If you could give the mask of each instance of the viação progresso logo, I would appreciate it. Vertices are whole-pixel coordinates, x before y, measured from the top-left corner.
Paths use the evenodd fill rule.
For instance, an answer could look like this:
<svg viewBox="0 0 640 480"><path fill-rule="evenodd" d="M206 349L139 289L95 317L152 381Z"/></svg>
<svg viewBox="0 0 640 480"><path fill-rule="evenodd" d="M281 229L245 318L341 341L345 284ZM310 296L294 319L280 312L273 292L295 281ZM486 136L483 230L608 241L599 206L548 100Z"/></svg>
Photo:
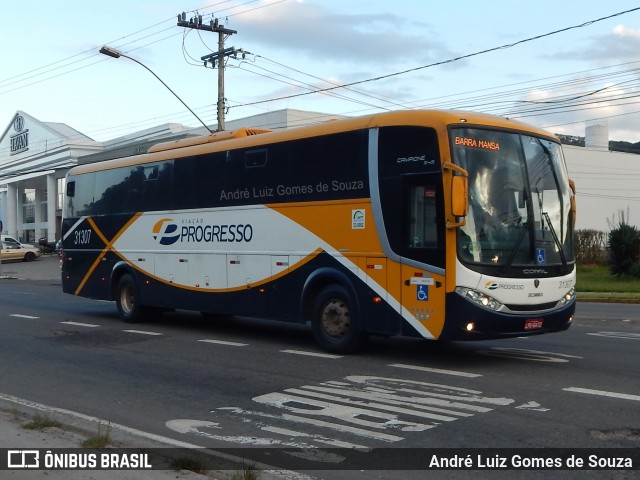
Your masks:
<svg viewBox="0 0 640 480"><path fill-rule="evenodd" d="M171 245L177 242L180 237L177 224L173 223L173 219L169 218L163 218L155 223L152 230L153 232L153 237L159 244L164 245Z"/></svg>
<svg viewBox="0 0 640 480"><path fill-rule="evenodd" d="M171 218L162 218L155 223L152 229L153 238L161 245L172 245L179 241L190 243L210 243L251 242L253 238L253 228L251 224L213 224L184 225L181 227Z"/></svg>

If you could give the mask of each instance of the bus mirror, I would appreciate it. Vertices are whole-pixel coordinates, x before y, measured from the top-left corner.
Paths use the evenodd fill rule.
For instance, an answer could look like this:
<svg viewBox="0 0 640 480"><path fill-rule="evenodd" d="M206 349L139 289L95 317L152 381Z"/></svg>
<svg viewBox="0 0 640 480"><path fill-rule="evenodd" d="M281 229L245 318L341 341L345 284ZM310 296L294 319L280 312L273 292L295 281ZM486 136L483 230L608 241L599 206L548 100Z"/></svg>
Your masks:
<svg viewBox="0 0 640 480"><path fill-rule="evenodd" d="M571 192L570 204L571 208L572 218L573 224L575 227L576 215L576 191L576 187L575 182L571 179L569 179L569 185Z"/></svg>
<svg viewBox="0 0 640 480"><path fill-rule="evenodd" d="M467 214L468 192L467 176L455 175L452 177L451 200L451 211L453 216L460 217L465 217Z"/></svg>
<svg viewBox="0 0 640 480"><path fill-rule="evenodd" d="M66 186L66 195L69 197L74 197L75 193L75 181L70 181L72 182L68 182Z"/></svg>

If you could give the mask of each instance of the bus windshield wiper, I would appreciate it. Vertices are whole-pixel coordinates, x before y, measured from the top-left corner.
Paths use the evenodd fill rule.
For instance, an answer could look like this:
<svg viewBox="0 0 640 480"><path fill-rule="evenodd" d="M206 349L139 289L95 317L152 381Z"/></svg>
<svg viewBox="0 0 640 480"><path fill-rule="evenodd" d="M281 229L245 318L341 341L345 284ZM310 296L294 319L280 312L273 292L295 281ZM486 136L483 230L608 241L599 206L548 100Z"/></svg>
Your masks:
<svg viewBox="0 0 640 480"><path fill-rule="evenodd" d="M525 223L521 225L521 229L515 243L514 247L511 251L507 260L504 265L503 269L503 273L507 273L511 267L519 250L526 233L530 231L532 222L530 217Z"/></svg>
<svg viewBox="0 0 640 480"><path fill-rule="evenodd" d="M546 222L548 226L552 236L555 244L558 250L563 267L565 270L567 267L567 263L563 248L555 230L548 213L541 211L541 216Z"/></svg>

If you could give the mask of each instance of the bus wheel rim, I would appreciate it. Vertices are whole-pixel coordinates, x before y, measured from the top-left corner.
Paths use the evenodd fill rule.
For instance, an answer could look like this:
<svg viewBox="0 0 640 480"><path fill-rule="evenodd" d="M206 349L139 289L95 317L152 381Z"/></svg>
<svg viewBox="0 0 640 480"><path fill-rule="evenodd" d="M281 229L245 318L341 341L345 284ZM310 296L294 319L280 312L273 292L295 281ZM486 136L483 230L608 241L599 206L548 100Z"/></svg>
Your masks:
<svg viewBox="0 0 640 480"><path fill-rule="evenodd" d="M323 328L327 335L334 338L339 338L344 336L348 332L351 322L350 311L347 304L343 301L338 299L332 299L325 304L322 313L322 322Z"/></svg>
<svg viewBox="0 0 640 480"><path fill-rule="evenodd" d="M122 289L120 297L123 310L128 313L132 311L134 307L135 303L135 298L133 293L133 289L131 287L127 287Z"/></svg>

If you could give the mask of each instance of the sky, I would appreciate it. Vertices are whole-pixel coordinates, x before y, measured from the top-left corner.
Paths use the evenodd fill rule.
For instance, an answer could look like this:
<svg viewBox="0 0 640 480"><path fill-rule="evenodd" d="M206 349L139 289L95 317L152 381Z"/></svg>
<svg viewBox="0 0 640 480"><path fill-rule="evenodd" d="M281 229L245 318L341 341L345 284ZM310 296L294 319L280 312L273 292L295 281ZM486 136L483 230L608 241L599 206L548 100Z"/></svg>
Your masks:
<svg viewBox="0 0 640 480"><path fill-rule="evenodd" d="M205 68L200 58L218 49L218 34L176 26L178 13L201 14L205 24L215 17L224 26L237 32L225 39L225 46L245 50L245 58L228 59L225 70L226 121L286 108L354 116L391 110L427 108L484 111L524 121L558 134L584 136L587 124L607 124L611 140L640 141L640 2L618 0L608 2L496 0L486 1L374 0L113 0L108 2L39 0L2 4L0 54L0 129L8 127L17 110L43 121L64 123L101 142L168 122L197 127L201 124L151 73L127 58L113 59L97 52L102 45L114 47L153 70L207 125L216 125L217 69Z"/></svg>

